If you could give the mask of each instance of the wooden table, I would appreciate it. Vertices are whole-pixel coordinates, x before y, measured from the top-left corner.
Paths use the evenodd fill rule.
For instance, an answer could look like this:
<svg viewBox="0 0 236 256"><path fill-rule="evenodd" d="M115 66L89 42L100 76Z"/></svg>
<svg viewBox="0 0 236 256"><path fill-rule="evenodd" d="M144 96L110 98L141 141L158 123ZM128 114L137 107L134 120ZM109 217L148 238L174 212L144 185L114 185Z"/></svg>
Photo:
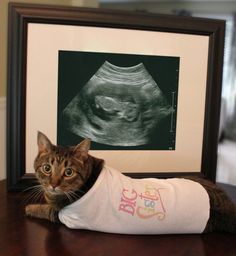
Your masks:
<svg viewBox="0 0 236 256"><path fill-rule="evenodd" d="M47 255L68 256L72 255L81 256L117 256L142 256L156 255L161 256L205 256L209 255L216 256L236 256L236 236L231 234L215 233L200 235L154 235L150 236L136 235L119 235L79 230L71 230L60 224L53 224L49 222L41 220L26 218L24 215L24 205L23 201L24 197L21 193L7 193L6 190L5 182L1 180L0 185L0 256L42 256Z"/></svg>

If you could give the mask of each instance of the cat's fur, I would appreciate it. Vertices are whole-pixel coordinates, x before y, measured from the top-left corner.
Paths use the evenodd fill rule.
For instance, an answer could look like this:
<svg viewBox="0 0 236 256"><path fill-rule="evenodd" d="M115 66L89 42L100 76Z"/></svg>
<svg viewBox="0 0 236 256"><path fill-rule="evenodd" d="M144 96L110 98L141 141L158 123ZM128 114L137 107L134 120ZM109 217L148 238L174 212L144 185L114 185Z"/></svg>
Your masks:
<svg viewBox="0 0 236 256"><path fill-rule="evenodd" d="M45 135L40 132L38 134L38 154L35 160L34 166L38 180L43 191L46 203L44 204L33 204L27 205L25 210L26 215L49 220L53 222L59 221L58 216L58 212L67 205L70 204L82 196L93 186L103 167L104 161L96 158L88 154L90 146L90 140L86 139L76 146L68 147L54 146ZM197 177L187 177L190 179L200 183L207 190L210 200L210 217L204 232L221 231L236 233L236 207L229 198L226 193L214 184L204 179L201 179Z"/></svg>

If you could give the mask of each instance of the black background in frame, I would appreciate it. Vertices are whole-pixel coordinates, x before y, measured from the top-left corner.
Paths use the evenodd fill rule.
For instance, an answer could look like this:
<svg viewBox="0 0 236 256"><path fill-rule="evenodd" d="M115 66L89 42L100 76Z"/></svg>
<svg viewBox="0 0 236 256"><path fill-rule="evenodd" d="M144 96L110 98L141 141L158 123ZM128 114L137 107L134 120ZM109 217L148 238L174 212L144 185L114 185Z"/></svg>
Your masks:
<svg viewBox="0 0 236 256"><path fill-rule="evenodd" d="M172 105L172 92L175 92L174 96L174 107L175 111L173 115L173 128L171 133L170 131L171 115L163 119L156 131L155 136L152 137L152 144L132 147L111 146L93 142L91 149L96 150L175 150L175 145L177 110L178 87L179 67L180 58L178 57L141 55L127 54L106 53L70 51L59 51L58 86L58 114L57 137L57 144L62 145L74 145L84 139L72 133L65 128L61 116L62 111L79 92L82 87L83 87L102 65L106 61L107 61L116 66L127 67L143 63L148 72L149 72L163 93L169 104Z"/></svg>

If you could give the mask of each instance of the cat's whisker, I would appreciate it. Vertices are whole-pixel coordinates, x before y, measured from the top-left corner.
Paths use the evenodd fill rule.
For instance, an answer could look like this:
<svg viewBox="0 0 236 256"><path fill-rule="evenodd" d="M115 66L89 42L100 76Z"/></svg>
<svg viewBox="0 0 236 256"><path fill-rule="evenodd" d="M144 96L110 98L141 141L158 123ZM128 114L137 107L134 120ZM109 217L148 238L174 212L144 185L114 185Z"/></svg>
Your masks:
<svg viewBox="0 0 236 256"><path fill-rule="evenodd" d="M64 192L64 194L69 201L70 201L70 197L69 199L67 192Z"/></svg>
<svg viewBox="0 0 236 256"><path fill-rule="evenodd" d="M73 202L73 198L71 196L68 192L64 192L64 193L68 199L71 204Z"/></svg>
<svg viewBox="0 0 236 256"><path fill-rule="evenodd" d="M39 187L43 186L40 184L39 185L35 185L27 188L20 192L20 195L24 195L22 194L27 193L30 191L31 194L32 191L30 190L33 190L38 187Z"/></svg>
<svg viewBox="0 0 236 256"><path fill-rule="evenodd" d="M31 198L33 194L34 195L35 194L38 189L39 188L31 188L30 187L31 191L28 191L27 194L27 196L23 199L26 200L27 200ZM26 189L28 190L30 189Z"/></svg>
<svg viewBox="0 0 236 256"><path fill-rule="evenodd" d="M34 201L35 197L39 192L37 191L32 191L23 201L22 203L25 204L30 203L28 202L32 203Z"/></svg>
<svg viewBox="0 0 236 256"><path fill-rule="evenodd" d="M71 197L73 202L77 200L78 198L79 197L71 193L69 193L70 197Z"/></svg>
<svg viewBox="0 0 236 256"><path fill-rule="evenodd" d="M43 190L41 185L37 185L32 187L31 187L27 189L26 190L26 191L30 189L31 189L31 190L27 196L22 202L24 204L28 203L29 202L37 202L39 198L43 196Z"/></svg>
<svg viewBox="0 0 236 256"><path fill-rule="evenodd" d="M43 191L41 190L39 190L35 195L34 199L36 203L37 202L40 202L43 196Z"/></svg>
<svg viewBox="0 0 236 256"><path fill-rule="evenodd" d="M66 192L66 194L69 200L70 197L70 201L71 203L75 201L81 197L81 195L80 195L74 191L70 191Z"/></svg>
<svg viewBox="0 0 236 256"><path fill-rule="evenodd" d="M70 194L68 194L71 200L70 202L73 203L75 201L72 195Z"/></svg>
<svg viewBox="0 0 236 256"><path fill-rule="evenodd" d="M22 191L22 193L27 192L25 191L36 189L34 188L43 187L41 186L43 185L40 184L36 185L29 187Z"/></svg>
<svg viewBox="0 0 236 256"><path fill-rule="evenodd" d="M74 191L69 191L70 195L74 198L77 199L81 197L81 195L77 195L79 194ZM85 194L85 192L81 190L77 190L83 194Z"/></svg>

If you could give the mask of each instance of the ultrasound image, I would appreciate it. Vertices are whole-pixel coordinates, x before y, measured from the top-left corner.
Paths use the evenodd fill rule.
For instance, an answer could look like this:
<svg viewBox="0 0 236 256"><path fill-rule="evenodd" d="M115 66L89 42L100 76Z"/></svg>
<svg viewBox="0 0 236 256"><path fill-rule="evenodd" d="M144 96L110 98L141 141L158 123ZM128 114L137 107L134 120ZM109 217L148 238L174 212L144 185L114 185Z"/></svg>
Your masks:
<svg viewBox="0 0 236 256"><path fill-rule="evenodd" d="M167 101L159 87L145 67L143 63L129 67L123 67L117 66L105 61L103 64L65 108L62 113L63 122L68 130L74 134L84 138L89 138L98 143L115 146L137 146L151 143L152 136L158 126L163 119L173 113L173 107Z"/></svg>

